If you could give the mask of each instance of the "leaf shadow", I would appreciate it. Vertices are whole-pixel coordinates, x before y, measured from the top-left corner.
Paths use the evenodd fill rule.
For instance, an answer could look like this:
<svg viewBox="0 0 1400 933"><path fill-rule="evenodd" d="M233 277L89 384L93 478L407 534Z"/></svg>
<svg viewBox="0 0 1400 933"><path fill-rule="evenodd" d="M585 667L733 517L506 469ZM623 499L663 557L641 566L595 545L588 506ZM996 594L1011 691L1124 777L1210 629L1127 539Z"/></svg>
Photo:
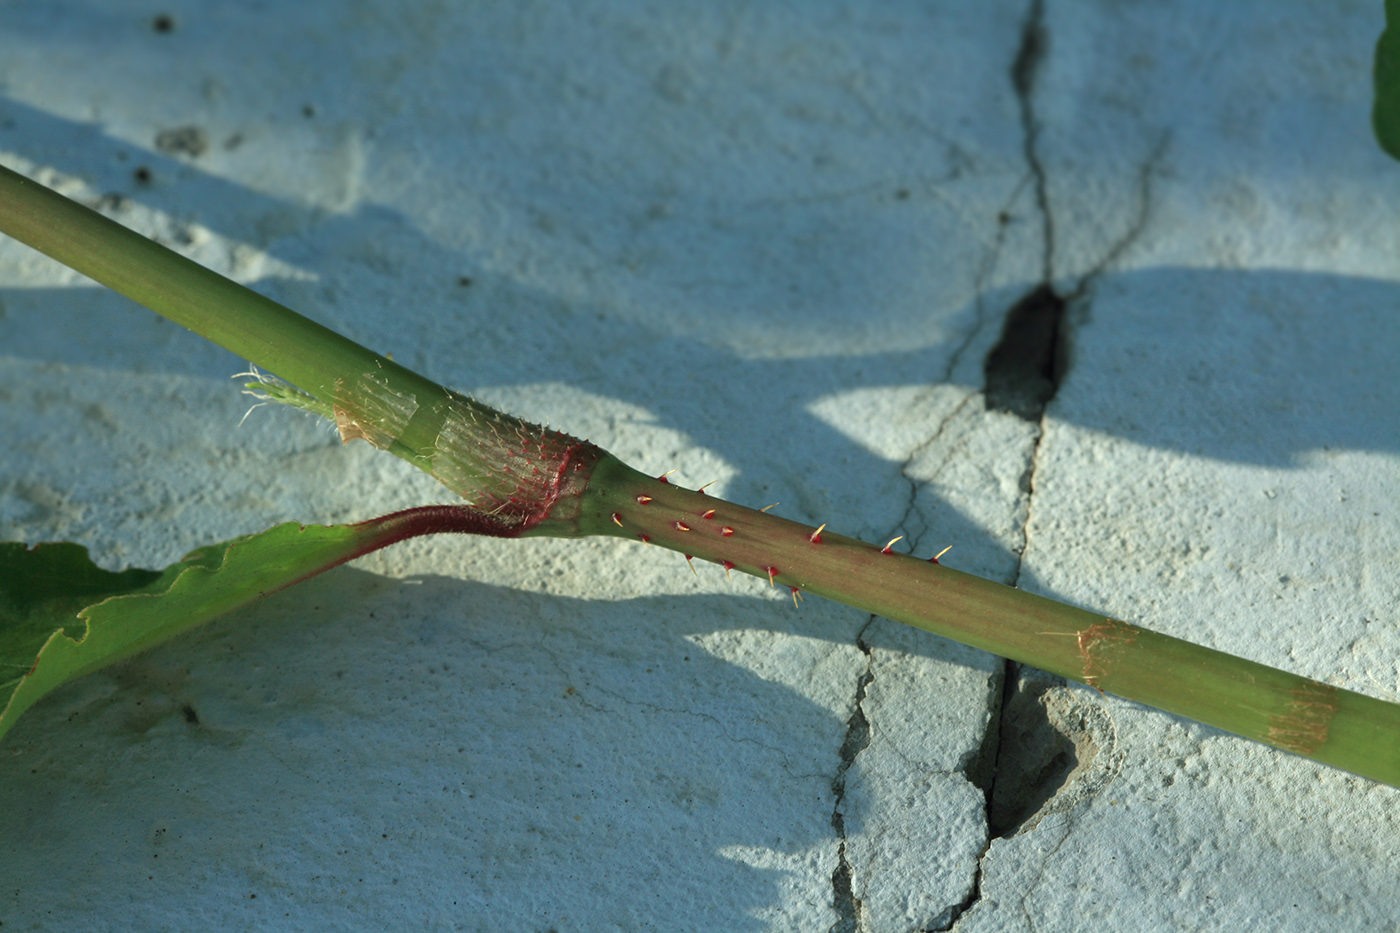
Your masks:
<svg viewBox="0 0 1400 933"><path fill-rule="evenodd" d="M757 916L803 882L793 870L823 851L834 853L832 780L845 727L844 713L812 699L806 685L829 702L848 688L786 682L759 653L785 639L787 663L802 660L790 637L803 632L808 662L854 674L853 614L834 605L797 615L777 604L736 596L657 596L615 602L529 592L434 575L399 581L347 566L57 691L15 726L1 768L19 806L0 809L0 834L17 843L0 852L0 878L40 890L57 878L79 898L106 882L67 871L77 837L93 858L121 861L157 851L147 871L171 880L193 873L256 889L268 910L290 903L257 879L311 872L344 884L325 854L375 839L367 871L414 878L412 888L380 890L380 904L465 903L503 928L542 928L566 913L613 917L620 903L631 923L665 926L676 902L698 901L723 929L764 930ZM930 637L918 649L944 664L965 664L971 649ZM251 846L291 826L304 838L288 848ZM85 837L86 808L101 807L103 833ZM179 761L177 779L149 783ZM146 839L156 824L161 847ZM91 755L94 740L110 754Z"/></svg>

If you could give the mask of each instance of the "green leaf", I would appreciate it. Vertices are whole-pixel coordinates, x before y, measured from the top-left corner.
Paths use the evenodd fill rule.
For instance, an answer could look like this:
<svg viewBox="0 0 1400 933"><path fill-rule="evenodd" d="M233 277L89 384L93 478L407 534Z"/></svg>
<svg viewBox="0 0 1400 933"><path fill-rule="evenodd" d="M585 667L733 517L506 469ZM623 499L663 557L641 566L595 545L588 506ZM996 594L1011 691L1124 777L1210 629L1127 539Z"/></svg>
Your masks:
<svg viewBox="0 0 1400 933"><path fill-rule="evenodd" d="M1387 26L1377 44L1374 66L1374 83L1375 95L1372 118L1374 132L1382 148L1394 158L1400 159L1400 0L1385 0Z"/></svg>
<svg viewBox="0 0 1400 933"><path fill-rule="evenodd" d="M221 615L369 551L413 535L452 530L461 510L440 507L402 512L354 525L279 525L264 532L197 549L163 571L132 569L117 573L94 566L85 548L71 543L42 544L31 548L19 543L0 542L0 737L23 711L63 683L134 654Z"/></svg>

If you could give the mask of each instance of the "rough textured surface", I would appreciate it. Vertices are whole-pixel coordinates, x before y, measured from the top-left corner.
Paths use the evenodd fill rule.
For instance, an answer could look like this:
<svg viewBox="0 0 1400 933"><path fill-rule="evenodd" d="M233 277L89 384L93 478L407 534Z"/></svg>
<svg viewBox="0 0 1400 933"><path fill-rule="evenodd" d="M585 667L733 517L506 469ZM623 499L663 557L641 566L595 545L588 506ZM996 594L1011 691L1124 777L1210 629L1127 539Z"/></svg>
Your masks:
<svg viewBox="0 0 1400 933"><path fill-rule="evenodd" d="M948 563L1370 694L1396 697L1400 454L1400 288L1400 170L1369 138L1369 55L1381 25L1380 4L856 3L325 4L38 2L8 3L0 39L0 159L484 402L590 437L631 463L742 502L930 555L952 543ZM1397 923L1396 792L815 599L795 612L783 593L627 543L455 540L414 542L358 562L50 697L0 744L0 922L16 929L826 930L1383 929ZM227 379L245 364L10 242L0 245L0 528L5 538L81 540L106 565L159 565L197 545L287 520L350 520L441 497L431 481L299 414L248 407Z"/></svg>

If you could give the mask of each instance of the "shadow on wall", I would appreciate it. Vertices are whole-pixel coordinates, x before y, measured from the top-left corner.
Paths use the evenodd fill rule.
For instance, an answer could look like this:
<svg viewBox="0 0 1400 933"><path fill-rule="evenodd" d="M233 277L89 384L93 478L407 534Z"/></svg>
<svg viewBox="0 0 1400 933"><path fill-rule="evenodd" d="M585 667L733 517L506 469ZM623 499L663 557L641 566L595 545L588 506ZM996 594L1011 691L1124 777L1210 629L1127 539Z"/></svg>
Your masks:
<svg viewBox="0 0 1400 933"><path fill-rule="evenodd" d="M469 905L475 924L496 929L544 929L566 917L612 918L625 926L665 928L680 904L698 905L720 930L762 930L762 910L792 897L779 891L814 849L836 851L830 828L831 778L845 721L781 682L717 657L741 640L761 654L774 634L803 633L854 653L847 618L810 608L802 618L740 597L659 597L616 602L579 600L433 576L404 583L343 567L148 653L62 688L7 735L3 773L8 793L33 805L0 810L0 835L15 844L0 854L0 876L40 904L56 884L75 902L97 902L111 875L74 868L74 840L100 865L140 862L142 882L183 902L190 878L259 892L252 910L325 917L326 890L350 890L352 902L405 916ZM931 655L972 653L940 639L926 640ZM94 758L89 749L94 730L118 753ZM818 771L807 749L831 748L830 768ZM135 925L159 897L128 905ZM171 755L181 761L178 775L166 772Z"/></svg>

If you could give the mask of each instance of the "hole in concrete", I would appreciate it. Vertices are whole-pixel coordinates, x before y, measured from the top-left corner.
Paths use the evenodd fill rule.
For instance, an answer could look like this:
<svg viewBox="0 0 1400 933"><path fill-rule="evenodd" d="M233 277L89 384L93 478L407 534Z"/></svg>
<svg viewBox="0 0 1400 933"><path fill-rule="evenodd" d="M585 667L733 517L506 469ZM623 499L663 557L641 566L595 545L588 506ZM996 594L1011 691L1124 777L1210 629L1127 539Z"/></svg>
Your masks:
<svg viewBox="0 0 1400 933"><path fill-rule="evenodd" d="M1061 324L1065 314L1067 302L1049 284L1041 284L1021 298L1009 311L999 340L984 362L984 392L987 408L1010 413L1032 422L1039 422L1047 404L1054 396L1065 367Z"/></svg>
<svg viewBox="0 0 1400 933"><path fill-rule="evenodd" d="M990 835L995 838L1014 837L1063 788L1080 765L1080 749L1073 738L1060 729L1048 709L1053 683L1043 681L1023 683L1006 697L1002 713L996 773L990 796L988 814Z"/></svg>

